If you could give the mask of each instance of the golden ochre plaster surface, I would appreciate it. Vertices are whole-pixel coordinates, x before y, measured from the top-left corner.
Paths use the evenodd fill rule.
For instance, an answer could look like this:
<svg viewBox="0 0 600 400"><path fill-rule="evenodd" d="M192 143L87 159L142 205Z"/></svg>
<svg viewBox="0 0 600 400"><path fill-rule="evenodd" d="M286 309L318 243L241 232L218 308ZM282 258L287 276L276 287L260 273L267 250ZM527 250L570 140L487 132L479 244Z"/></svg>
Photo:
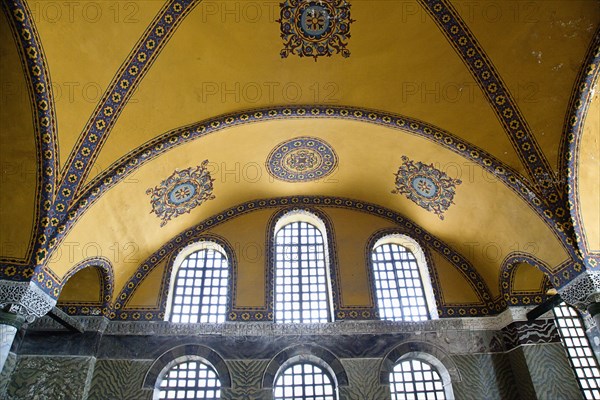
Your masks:
<svg viewBox="0 0 600 400"><path fill-rule="evenodd" d="M331 209L324 209L334 225L337 253L339 279L341 288L341 305L346 306L372 306L372 290L368 271L370 259L369 252L367 248L370 239L378 230L393 227L389 222L378 217L345 210Z"/></svg>
<svg viewBox="0 0 600 400"><path fill-rule="evenodd" d="M514 277L512 289L515 292L538 292L542 287L542 282L544 278L544 274L538 269L526 263L519 263L516 267L515 265L516 271Z"/></svg>
<svg viewBox="0 0 600 400"><path fill-rule="evenodd" d="M335 243L328 245L330 251L334 251L335 267L338 275L341 301L342 306L373 307L372 283L370 279L368 247L371 238L377 233L386 232L401 232L397 227L380 217L364 214L354 211L319 206L318 210L333 224ZM269 265L264 255L269 254L268 240L273 237L273 231L267 231L278 209L256 211L233 219L205 232L203 236L207 241L215 237L225 242L234 255L236 262L233 298L235 307L265 307L265 279ZM478 298L463 276L438 253L432 251L432 269L443 278L445 299L455 300L464 303L478 303ZM172 278L172 270L165 268L167 261L175 257L166 257L140 284L127 304L126 308L134 308L156 306L160 299L157 295L167 275Z"/></svg>
<svg viewBox="0 0 600 400"><path fill-rule="evenodd" d="M76 141L115 74L148 25L163 6L164 1L150 0L133 2L103 1L53 2L43 0L28 2L42 42L52 80L60 147L60 156L61 166L66 161ZM136 105L133 100L130 106Z"/></svg>
<svg viewBox="0 0 600 400"><path fill-rule="evenodd" d="M163 287L163 283L166 284L164 279L169 259L166 258L156 266L136 288L132 296L128 300L125 308L133 308L138 309L146 307L153 308L158 307L161 299L158 295L161 291ZM119 291L115 291L113 294L113 299L118 295Z"/></svg>
<svg viewBox="0 0 600 400"><path fill-rule="evenodd" d="M585 232L588 249L595 252L600 252L600 95L597 91L589 108L583 131L583 135L581 139L579 158L578 178L578 188L577 186L583 228Z"/></svg>
<svg viewBox="0 0 600 400"><path fill-rule="evenodd" d="M237 262L237 276L235 282L234 306L241 307L265 307L265 287L266 271L268 255L267 241L272 235L267 230L271 217L276 210L262 210L241 216L210 230L209 233L225 239L235 254Z"/></svg>
<svg viewBox="0 0 600 400"><path fill-rule="evenodd" d="M223 130L174 149L149 162L107 192L83 215L67 234L48 265L61 278L86 258L104 256L113 267L115 297L146 259L177 234L230 207L256 199L301 195L345 197L386 207L411 220L462 254L481 275L494 297L498 296L502 262L513 252L528 252L555 270L568 256L550 229L522 198L480 167L440 145L405 132L355 121L300 118L256 123ZM91 170L88 181L135 148L169 130L226 113L257 107L304 104L343 105L385 110L432 123L485 150L519 172L526 171L497 117L469 70L437 25L417 2L391 1L352 1L351 57L280 59L281 44L277 2L266 4L257 18L249 18L242 6L227 14L228 1L202 2L188 15L163 49L122 112ZM568 104L587 49L600 20L598 2L580 0L533 2L498 1L492 4L452 2L508 88L552 167L556 166ZM165 2L159 1L28 2L49 69L56 111L60 163L64 163L111 80ZM0 191L0 256L23 259L30 241L35 210L36 156L32 110L16 46L4 15L0 16L0 78L2 86L0 121L1 186ZM360 213L323 207L335 226L343 305L368 305L370 301L364 246L372 233L391 222ZM300 136L314 136L329 143L338 155L339 167L324 180L301 183L282 182L271 177L265 167L266 158L277 144ZM154 188L175 171L197 166L209 159L208 168L214 180L214 198L161 226L151 207L147 189ZM581 144L577 194L588 247L592 250L600 249L599 99L597 93L588 113ZM404 157L432 166L462 182L455 187L454 202L440 218L401 195L393 194L394 176ZM266 240L266 227L274 209L253 212L211 229L211 233L244 246ZM476 303L479 299L459 272L434 250L431 257L440 280L441 295L447 303ZM156 308L166 266L163 261L140 285L129 300L129 305ZM251 262L239 254L238 284L264 288L264 253ZM514 287L524 291L540 287L542 274L519 266ZM236 306L264 306L264 289L236 293ZM97 283L75 275L83 291L98 291ZM79 296L67 286L65 296Z"/></svg>
<svg viewBox="0 0 600 400"><path fill-rule="evenodd" d="M35 196L37 176L36 149L34 131L32 123L32 111L29 99L29 94L16 47L4 13L0 12L0 173L0 256L21 259L25 258L30 244L35 213Z"/></svg>
<svg viewBox="0 0 600 400"><path fill-rule="evenodd" d="M141 262L178 233L225 209L250 200L300 194L338 196L376 203L389 208L411 219L452 246L469 260L480 272L494 295L498 294L496 288L500 265L508 253L515 251L530 251L553 267L565 260L566 254L558 241L542 221L525 203L503 184L463 158L423 139L384 127L372 126L366 134L361 123L350 121L313 120L303 121L287 120L241 126L225 130L179 147L141 167L137 172L110 190L90 208L65 239L65 243L76 241L81 249L88 245L87 252L79 251L72 262L61 261L52 263L52 267L60 277L74 264L98 247L115 265L115 287L118 291ZM322 180L304 183L288 183L275 180L264 170L264 162L272 147L284 140L303 135L314 135L327 141L336 151L340 160L338 171ZM200 164L203 159L209 159L214 182L214 199L173 220L161 228L159 219L150 212L149 196L144 193L146 189L157 185L177 168L182 169ZM392 194L394 174L401 163L401 155L433 165L464 182L456 188L455 204L446 213L443 221L403 196ZM121 258L115 262L110 248L117 241L122 251L136 249L135 257L126 262ZM251 152L248 148L248 138L261 137L253 143Z"/></svg>
<svg viewBox="0 0 600 400"><path fill-rule="evenodd" d="M597 2L585 0L545 0L540 2L536 1L476 2L452 1L457 10L473 32L504 80L507 87L523 113L537 141L554 169L558 169L559 145L562 137L564 120L574 82L586 53L588 45L600 21L600 9Z"/></svg>
<svg viewBox="0 0 600 400"><path fill-rule="evenodd" d="M279 25L263 18L253 23L206 15L202 3L188 16L147 75L135 95L137 102L126 107L94 167L95 174L104 169L129 150L166 131L227 112L239 111L254 107L301 104L321 104L344 105L380 109L427 121L456 134L494 154L517 169L521 169L518 159L497 119L468 70L432 21L409 18L400 24L397 19L402 13L405 2L369 1L352 4L352 17L360 22L352 25L352 55L349 59L323 58L316 62L311 59L292 57L280 59ZM217 2L217 7L225 7L228 2ZM252 45L248 45L248 38L252 38Z"/></svg>
<svg viewBox="0 0 600 400"><path fill-rule="evenodd" d="M70 302L83 303L100 303L103 299L100 298L101 288L101 277L97 269L92 267L88 267L81 270L70 278L62 289L58 302L61 304L66 304Z"/></svg>
<svg viewBox="0 0 600 400"><path fill-rule="evenodd" d="M477 304L481 302L477 294L464 277L460 271L436 251L431 251L431 258L438 276L440 284L440 297L447 303L452 303Z"/></svg>

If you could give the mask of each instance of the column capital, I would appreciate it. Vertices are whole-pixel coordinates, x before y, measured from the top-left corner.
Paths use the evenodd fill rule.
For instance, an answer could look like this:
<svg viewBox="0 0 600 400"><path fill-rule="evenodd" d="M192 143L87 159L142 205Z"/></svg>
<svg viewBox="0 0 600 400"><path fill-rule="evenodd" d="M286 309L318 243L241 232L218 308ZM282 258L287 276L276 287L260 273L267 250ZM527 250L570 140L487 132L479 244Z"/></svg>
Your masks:
<svg viewBox="0 0 600 400"><path fill-rule="evenodd" d="M562 288L558 290L558 292L563 300L570 305L575 306L583 310L587 310L590 305L600 302L600 272L596 271L586 270L583 272Z"/></svg>
<svg viewBox="0 0 600 400"><path fill-rule="evenodd" d="M0 280L0 309L4 309L10 313L19 315L23 317L29 322L33 322L36 318L40 318L50 311L57 301L47 294L33 282L20 282L16 281Z"/></svg>

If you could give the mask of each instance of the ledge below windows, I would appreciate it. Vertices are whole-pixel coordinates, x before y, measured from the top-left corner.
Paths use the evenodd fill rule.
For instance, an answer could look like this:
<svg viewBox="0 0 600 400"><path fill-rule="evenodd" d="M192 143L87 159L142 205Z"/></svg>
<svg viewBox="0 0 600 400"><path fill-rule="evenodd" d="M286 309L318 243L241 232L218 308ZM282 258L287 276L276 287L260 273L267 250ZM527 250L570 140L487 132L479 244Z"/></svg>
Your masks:
<svg viewBox="0 0 600 400"><path fill-rule="evenodd" d="M220 324L177 324L165 321L147 321L125 322L111 321L103 317L73 317L83 326L86 331L94 331L112 335L152 335L171 336L194 335L239 336L287 336L312 335L388 334L432 331L433 332L475 330L473 331L501 330L511 323L519 321L526 321L526 313L534 307L513 307L496 316L469 318L447 318L416 322L366 321L348 321L317 324L283 324L271 322L228 322ZM57 331L67 330L63 326L46 316L27 326L28 331Z"/></svg>

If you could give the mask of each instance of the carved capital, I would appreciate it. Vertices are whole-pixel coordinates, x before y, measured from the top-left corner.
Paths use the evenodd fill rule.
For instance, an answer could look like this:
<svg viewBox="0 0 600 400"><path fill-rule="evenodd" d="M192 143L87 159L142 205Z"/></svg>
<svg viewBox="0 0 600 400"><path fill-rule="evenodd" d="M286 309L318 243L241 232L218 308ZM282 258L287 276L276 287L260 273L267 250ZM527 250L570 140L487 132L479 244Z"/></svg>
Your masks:
<svg viewBox="0 0 600 400"><path fill-rule="evenodd" d="M57 301L44 292L33 282L18 282L14 281L0 280L0 309L6 309L8 312L22 316L29 322L33 322L37 318L42 317L52 309Z"/></svg>
<svg viewBox="0 0 600 400"><path fill-rule="evenodd" d="M586 311L591 304L600 302L600 272L586 270L558 291L561 297L566 303Z"/></svg>

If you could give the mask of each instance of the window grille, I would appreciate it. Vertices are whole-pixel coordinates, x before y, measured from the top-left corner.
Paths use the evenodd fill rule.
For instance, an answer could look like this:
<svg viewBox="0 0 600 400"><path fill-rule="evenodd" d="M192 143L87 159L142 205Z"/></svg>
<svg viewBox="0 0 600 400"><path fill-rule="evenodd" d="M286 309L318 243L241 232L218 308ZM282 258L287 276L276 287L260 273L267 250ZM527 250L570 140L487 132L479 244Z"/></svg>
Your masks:
<svg viewBox="0 0 600 400"><path fill-rule="evenodd" d="M160 383L160 390L159 399L163 400L184 399L208 399L215 400L220 399L220 392L221 384L215 371L208 365L199 361L191 361L174 365L164 376Z"/></svg>
<svg viewBox="0 0 600 400"><path fill-rule="evenodd" d="M416 259L412 253L404 247L393 243L376 246L372 253L372 263L374 274L378 308L381 319L396 321L417 321L429 319L423 284Z"/></svg>
<svg viewBox="0 0 600 400"><path fill-rule="evenodd" d="M553 309L556 321L561 338L579 385L585 398L591 400L600 399L600 374L598 362L592 350L585 332L582 320L575 309L563 303Z"/></svg>
<svg viewBox="0 0 600 400"><path fill-rule="evenodd" d="M446 398L442 379L436 369L431 365L423 361L415 359L407 359L397 363L390 375L390 385L392 400L412 400L416 399L437 400L445 400Z"/></svg>
<svg viewBox="0 0 600 400"><path fill-rule="evenodd" d="M337 391L330 376L319 367L313 364L307 363L302 364L296 364L289 367L282 372L277 379L274 386L274 396L275 400L337 400Z"/></svg>
<svg viewBox="0 0 600 400"><path fill-rule="evenodd" d="M275 321L281 323L319 323L331 321L331 316L325 252L325 243L321 233L316 227L306 222L293 222L282 227L277 233L275 239Z"/></svg>
<svg viewBox="0 0 600 400"><path fill-rule="evenodd" d="M189 255L182 263L177 272L173 296L171 318L171 322L180 323L220 323L225 321L227 305L227 293L229 274L228 259L219 251L211 249L203 249Z"/></svg>

